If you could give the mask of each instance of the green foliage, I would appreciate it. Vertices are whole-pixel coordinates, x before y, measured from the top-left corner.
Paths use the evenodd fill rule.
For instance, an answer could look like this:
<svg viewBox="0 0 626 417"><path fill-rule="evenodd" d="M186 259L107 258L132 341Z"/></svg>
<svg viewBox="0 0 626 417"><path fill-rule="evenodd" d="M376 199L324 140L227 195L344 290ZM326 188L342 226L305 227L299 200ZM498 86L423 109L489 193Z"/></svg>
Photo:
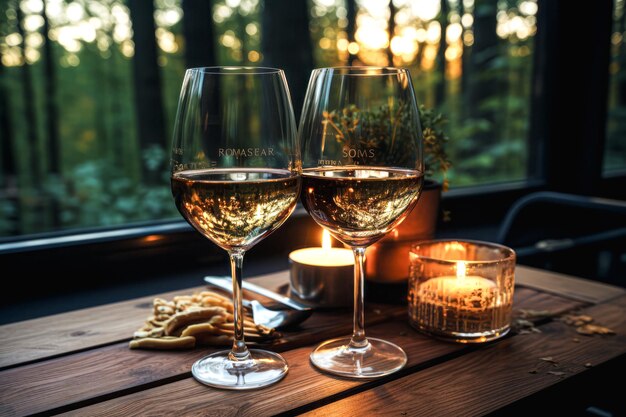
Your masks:
<svg viewBox="0 0 626 417"><path fill-rule="evenodd" d="M151 186L130 180L122 171L115 168L110 159L98 159L79 164L66 174L63 179L53 178L46 181L45 188L60 204L62 226L69 227L87 224L97 224L109 226L145 220L165 218L175 216L176 212L169 187L169 174L164 171L158 184ZM142 152L144 163L148 169L162 167L166 154L162 148L154 147Z"/></svg>
<svg viewBox="0 0 626 417"><path fill-rule="evenodd" d="M376 161L408 166L413 163L411 150L406 146L414 146L414 141L417 136L417 128L414 124L405 102L399 102L395 109L387 105L381 105L377 111L363 111L354 105L350 105L340 110L324 111L322 123L326 132L332 132L337 142L341 144L348 149L369 149L374 150L374 158L383 156L384 160L374 159ZM446 150L449 139L443 128L446 122L442 114L420 105L418 112L423 133L425 174L427 178L431 178L440 173L445 190L448 186L446 174L452 164L448 157ZM359 164L366 164L372 161L372 156L356 156L351 159Z"/></svg>
<svg viewBox="0 0 626 417"><path fill-rule="evenodd" d="M19 55L21 63L0 66L0 92L7 101L8 136L0 124L0 146L11 140L15 172L0 171L0 235L37 233L51 230L119 224L136 221L177 217L169 191L166 163L167 143L148 149L140 149L133 92L132 32L121 40L124 19L100 18L100 13L111 15L114 5L119 18L125 13L127 1L113 0L105 2L72 2L85 8L84 20L72 23L62 16L55 21L53 10L48 10L52 39L47 39L41 27L28 30L22 40L7 42L7 35L18 33L17 7L22 7L25 20L37 21L43 12L30 6L36 3L21 0L0 2L0 46L3 63ZM516 35L498 36L488 48L477 48L481 15L496 19L506 16L531 20L519 10L524 0L496 0L476 3L473 10L462 3L448 1L449 15L436 17L442 26L471 13L475 17L469 27L464 23L459 46L462 57L434 63L425 58L441 46L430 40L419 43L419 52L411 62L402 62L410 68L418 102L426 105L420 108L427 175L458 187L523 179L534 173L527 173L529 104L532 72L533 34L520 39ZM262 60L262 2L251 0L230 8L229 2L218 0L212 4L217 65L274 65ZM161 93L165 110L166 138L171 131L184 68L186 47L182 19L168 20L181 9L182 0L156 0L154 4ZM621 169L626 165L626 106L622 92L626 77L626 49L622 24L623 0L617 0L615 8L605 169ZM338 49L339 41L353 40L348 32L345 3L307 0L311 10L309 27L317 67L346 65L347 51ZM371 139L394 131L393 115L386 109L359 116L354 108L346 114L333 114L334 123L349 135L357 115ZM56 104L59 136L60 173L51 175L47 128L49 97ZM86 28L92 18L102 21L93 41L78 39L79 45L62 43L58 34L67 27ZM471 94L474 81L499 87L475 100ZM53 78L47 78L43 45L52 46ZM141 179L146 172L157 172L161 182L147 187ZM429 21L417 22L416 29L428 29ZM56 92L50 97L47 88L52 80ZM27 48L32 56L22 65ZM44 42L30 44L41 35ZM71 2L60 2L61 11ZM57 209L60 222L52 220ZM78 36L80 29L66 32ZM31 143L31 132L35 132L35 144ZM385 49L376 53L386 58ZM471 42L464 40L472 33Z"/></svg>
<svg viewBox="0 0 626 417"><path fill-rule="evenodd" d="M432 109L426 109L423 105L419 107L420 121L422 128L424 140L424 154L425 174L428 179L436 176L441 178L444 192L448 189L449 185L447 174L452 165L447 152L449 138L443 129L447 121L441 113L437 113Z"/></svg>
<svg viewBox="0 0 626 417"><path fill-rule="evenodd" d="M532 37L526 40L511 42L500 41L496 58L477 74L473 73L468 74L467 81L479 81L486 84L494 83L499 87L491 93L474 102L469 102L469 97L462 94L456 95L447 95L445 103L436 106L450 119L448 133L453 139L448 149L450 157L455 163L453 168L448 171L448 176L455 187L491 183L522 180L532 173L527 173L528 145L528 134L532 61L530 53L532 49ZM489 117L478 117L472 113L471 108L477 109ZM523 54L519 51L528 51Z"/></svg>
<svg viewBox="0 0 626 417"><path fill-rule="evenodd" d="M350 105L340 110L324 111L323 116L324 120L322 121L325 131L333 132L336 140L347 149L363 149L374 150L375 158L383 157L400 165L411 165L411 153L406 150L407 142L413 144L416 133L409 112L405 112L406 104L401 102L394 110L388 105L383 105L376 111L364 111L354 105ZM372 156L356 156L352 158L356 163L365 164L371 160Z"/></svg>

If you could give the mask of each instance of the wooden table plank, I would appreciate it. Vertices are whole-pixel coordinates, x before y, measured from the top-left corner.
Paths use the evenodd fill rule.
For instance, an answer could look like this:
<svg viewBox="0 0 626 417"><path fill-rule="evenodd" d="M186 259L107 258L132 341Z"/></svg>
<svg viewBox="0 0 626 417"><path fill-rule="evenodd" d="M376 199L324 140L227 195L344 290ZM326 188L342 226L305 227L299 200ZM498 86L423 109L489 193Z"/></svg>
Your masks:
<svg viewBox="0 0 626 417"><path fill-rule="evenodd" d="M127 340L133 332L149 313L151 303L154 297L170 298L176 295L197 291L207 287L195 287L117 303L0 326L0 338L3 342L0 346L0 370L21 364ZM549 282L559 282L560 287L547 286L546 291L557 293L559 288L567 288L572 299L594 302L617 293L616 287L596 283L586 297L589 281L521 266L518 266L516 279L521 285L528 286L538 285L538 279ZM282 271L278 273L256 277L251 280L270 288L276 288L288 282L288 271ZM571 279L573 284L567 284Z"/></svg>
<svg viewBox="0 0 626 417"><path fill-rule="evenodd" d="M129 350L127 341L115 344L0 371L0 404L11 404L12 415L32 414L61 407L65 404L81 403L94 398L135 391L142 387L166 384L190 376L190 367L193 362L218 348L201 348L180 352L137 350ZM336 337L349 333L352 328L351 320L353 315L348 311L338 312L317 312L296 331L285 332L283 337L271 346L271 350L280 352L322 341L330 337ZM369 325L388 321L393 317L404 316L404 308L396 306L385 309L376 308L376 312L369 310L367 316ZM24 389L29 392L29 396L23 396ZM70 390L66 389L70 383L74 387Z"/></svg>
<svg viewBox="0 0 626 417"><path fill-rule="evenodd" d="M127 340L151 312L153 300L156 296L169 299L176 295L187 294L206 289L206 285L187 289L179 290L152 296L54 315L0 326L0 370L7 367L77 351ZM288 282L288 271L256 277L251 280L270 288L276 288ZM201 282L202 276L197 280Z"/></svg>
<svg viewBox="0 0 626 417"><path fill-rule="evenodd" d="M151 301L155 296L149 296L112 304L0 326L0 340L4 340L0 347L0 369L82 350L126 340L149 313ZM538 277L545 281L557 280L562 286L571 279L576 284L568 286L575 289L578 284L586 289L587 281L519 266L517 280L523 285L532 286ZM253 280L269 288L276 288L288 282L288 271L283 271L278 273L265 275L253 278ZM195 292L206 287L196 287L157 295L164 298L170 298L178 294ZM598 284L595 291L589 291L589 294L613 294L614 287ZM592 297L593 303L600 298ZM585 291L577 291L576 294L581 293L585 295ZM590 298L583 296L586 301Z"/></svg>
<svg viewBox="0 0 626 417"><path fill-rule="evenodd" d="M284 356L290 365L289 374L280 383L263 389L262 393L251 391L225 391L208 388L189 378L173 383L139 392L68 412L67 415L114 416L171 415L199 415L203 414L219 416L270 416L348 392L367 383L363 381L335 378L321 374L309 364L310 346L285 352ZM466 346L442 343L416 333L403 322L396 321L371 327L369 331L370 335L384 338L400 345L406 350L409 357L409 366L425 363L465 349Z"/></svg>
<svg viewBox="0 0 626 417"><path fill-rule="evenodd" d="M618 335L602 337L586 337L578 335L573 328L557 321L541 327L543 333L509 338L495 345L469 353L457 358L317 409L310 412L308 416L419 415L436 414L440 415L469 416L484 415L587 369L585 363L599 364L622 354L626 353L626 295L612 301L586 309L585 313L594 317L601 323L615 330ZM538 358L551 357L558 362L557 366ZM566 372L562 375L548 374L551 372ZM579 339L580 343L574 343L573 338ZM537 369L537 373L529 372Z"/></svg>
<svg viewBox="0 0 626 417"><path fill-rule="evenodd" d="M594 304L598 304L626 294L626 289L611 285L535 268L520 265L516 265L516 284L565 297Z"/></svg>
<svg viewBox="0 0 626 417"><path fill-rule="evenodd" d="M290 365L290 372L285 380L274 386L263 390L263 395L259 397L258 392L236 393L211 389L199 384L190 378L148 389L124 388L104 383L106 390L95 386L91 392L92 397L72 395L55 386L62 386L63 382L37 387L31 387L30 392L41 393L36 399L52 391L57 392L56 398L48 397L35 404L19 397L19 392L11 387L0 387L13 393L10 399L13 406L20 414L52 409L73 402L72 409L91 402L104 401L81 409L69 414L88 415L141 415L147 413L161 413L170 414L210 412L219 415L243 414L268 415L286 411L295 407L301 407L329 396L343 395L364 383L344 380L323 376L309 365L308 356L312 347L287 351L284 355ZM468 348L464 345L443 343L416 333L405 322L403 318L394 322L386 323L368 328L368 334L389 339L404 347L409 356L409 366L425 365ZM556 313L566 310L579 307L581 303L544 294L528 289L520 289L516 294L515 307L542 310L547 309ZM128 371L123 364L108 368L111 380L128 380ZM139 391L106 401L114 389ZM133 368L133 372L149 376L151 371L148 363L143 366ZM86 381L91 377L87 374L83 376L77 375L65 375L65 379L77 380L81 378ZM159 368L171 366L159 360ZM57 375L63 372L64 366L58 365ZM154 381L165 376L160 370ZM15 386L23 386L24 382L15 381ZM22 373L20 377L28 381L29 377ZM192 360L187 360L184 365L188 368ZM323 338L332 336L320 334ZM346 316L342 320L351 321ZM172 361L180 359L177 355Z"/></svg>

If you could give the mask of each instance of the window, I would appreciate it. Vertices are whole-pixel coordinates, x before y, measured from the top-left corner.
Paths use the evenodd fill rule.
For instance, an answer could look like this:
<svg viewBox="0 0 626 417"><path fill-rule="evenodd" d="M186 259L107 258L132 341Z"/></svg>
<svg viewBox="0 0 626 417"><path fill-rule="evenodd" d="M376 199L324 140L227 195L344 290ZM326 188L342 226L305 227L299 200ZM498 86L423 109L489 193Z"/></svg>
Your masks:
<svg viewBox="0 0 626 417"><path fill-rule="evenodd" d="M0 6L0 51L2 55L2 83L0 93L0 111L2 170L0 177L0 236L19 235L78 228L121 225L145 220L180 219L173 205L169 190L168 161L169 146L180 86L185 67L185 44L191 44L198 48L207 48L206 42L185 41L183 31L183 8L180 0L137 1L132 11L126 1L61 1L24 0L4 2ZM259 0L245 0L232 7L233 2L217 3L202 24L212 17L216 26L217 64L257 64L260 60Z"/></svg>
<svg viewBox="0 0 626 417"><path fill-rule="evenodd" d="M605 148L604 165L604 173L608 174L626 170L626 45L626 10L626 2L622 0L614 1L613 26L611 37L611 61L609 69L610 77L607 131L607 140Z"/></svg>
<svg viewBox="0 0 626 417"><path fill-rule="evenodd" d="M2 105L1 139L2 165L0 184L2 218L0 235L20 235L72 228L116 225L176 216L169 201L167 178L163 169L167 160L165 134L161 143L144 143L138 136L134 78L135 50L131 12L123 2L77 2L27 0L1 3L0 18L3 83L0 98Z"/></svg>
<svg viewBox="0 0 626 417"><path fill-rule="evenodd" d="M276 8L275 3L254 0L187 1L179 0L129 1L121 0L13 0L0 3L0 133L0 237L86 228L119 226L138 222L173 219L180 220L170 196L168 174L169 144L181 81L186 67L204 65L273 65L266 46L284 33L275 29L301 7L308 22L308 34L312 49L279 52L310 62L312 66L351 65L390 65L410 67L419 101L447 116L453 169L449 175L452 187L524 180L535 175L527 170L529 103L537 6L536 0L310 0L306 2L284 2L290 7ZM290 81L296 104L305 91L309 68L301 70L301 81Z"/></svg>
<svg viewBox="0 0 626 417"><path fill-rule="evenodd" d="M533 39L536 32L537 2L528 0L490 1L459 0L393 1L358 0L352 12L349 4L323 0L313 0L311 27L317 66L347 65L391 65L411 67L416 94L420 103L443 113L448 120L447 130L450 137L450 157L455 166L449 176L453 187L510 181L522 180L534 174L527 172L527 150L530 90L531 86ZM357 24L349 25L352 18Z"/></svg>

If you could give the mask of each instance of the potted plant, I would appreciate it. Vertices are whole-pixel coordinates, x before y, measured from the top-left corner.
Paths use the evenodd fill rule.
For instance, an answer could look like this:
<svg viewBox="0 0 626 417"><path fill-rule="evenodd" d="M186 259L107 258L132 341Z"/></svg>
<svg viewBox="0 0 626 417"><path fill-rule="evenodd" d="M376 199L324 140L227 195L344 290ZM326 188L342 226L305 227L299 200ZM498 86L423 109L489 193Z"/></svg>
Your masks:
<svg viewBox="0 0 626 417"><path fill-rule="evenodd" d="M451 166L446 150L446 146L449 139L443 130L446 120L443 115L420 105L419 112L424 141L423 154L424 152L425 180L422 193L417 204L412 211L402 223L380 241L369 248L367 252L366 273L368 281L375 283L400 285L404 292L409 271L409 252L413 244L420 240L433 239L439 212L439 205L442 191L446 191L448 187L447 172ZM440 181L435 180L439 175L443 179ZM384 292L374 291L384 296Z"/></svg>
<svg viewBox="0 0 626 417"><path fill-rule="evenodd" d="M375 301L402 300L402 293L406 294L406 286L409 270L409 252L415 241L433 239L438 216L441 192L446 190L448 186L446 173L451 166L446 150L448 139L443 129L446 120L442 115L420 105L419 112L424 142L423 151L425 171L425 180L422 193L416 206L403 222L379 242L369 247L366 253L366 277L370 286L382 285L382 291L377 290L365 292L376 296ZM364 112L354 105L349 105L342 109L325 112L323 122L324 128L332 132L337 142L349 149L362 146L368 149L376 149L394 145L394 138L414 134L403 103L398 103L395 110L386 104L375 111ZM354 156L351 161L360 165L366 165L377 152ZM400 147L395 147L394 161L401 160L403 154L408 154ZM382 141L377 138L386 138L392 135L391 141ZM392 288L391 284L397 284L399 291ZM442 180L436 181L435 176L440 176ZM380 154L387 155L388 151Z"/></svg>

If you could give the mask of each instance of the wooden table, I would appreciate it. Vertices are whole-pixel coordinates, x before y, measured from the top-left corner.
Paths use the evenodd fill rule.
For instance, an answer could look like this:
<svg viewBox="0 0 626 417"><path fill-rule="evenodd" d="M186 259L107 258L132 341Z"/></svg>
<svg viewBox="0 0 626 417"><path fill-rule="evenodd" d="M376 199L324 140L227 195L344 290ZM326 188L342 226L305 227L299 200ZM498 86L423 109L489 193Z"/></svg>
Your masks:
<svg viewBox="0 0 626 417"><path fill-rule="evenodd" d="M128 339L149 313L152 297L148 297L6 325L0 329L0 416L55 414L93 416L172 415L251 416L307 414L320 416L375 415L483 415L588 370L589 364L597 365L626 353L626 293L623 289L525 267L517 267L514 309L550 310L554 315L577 310L593 316L599 323L616 331L617 336L579 336L574 328L555 318L541 320L536 324L542 333L510 336L491 344L474 346L446 343L418 334L407 324L406 309L398 306L368 306L368 335L387 339L403 347L409 356L406 369L383 379L364 381L340 379L322 374L310 365L308 355L315 344L325 339L351 333L351 312L316 312L303 326L303 331L288 333L272 348L283 354L291 367L285 380L265 389L239 392L214 389L197 383L190 375L190 364L207 353L206 348L177 352L128 350ZM287 272L254 278L259 283L273 289L287 282ZM556 363L544 361L541 357L552 357ZM176 293L190 293L200 287ZM167 299L175 294L160 294Z"/></svg>

